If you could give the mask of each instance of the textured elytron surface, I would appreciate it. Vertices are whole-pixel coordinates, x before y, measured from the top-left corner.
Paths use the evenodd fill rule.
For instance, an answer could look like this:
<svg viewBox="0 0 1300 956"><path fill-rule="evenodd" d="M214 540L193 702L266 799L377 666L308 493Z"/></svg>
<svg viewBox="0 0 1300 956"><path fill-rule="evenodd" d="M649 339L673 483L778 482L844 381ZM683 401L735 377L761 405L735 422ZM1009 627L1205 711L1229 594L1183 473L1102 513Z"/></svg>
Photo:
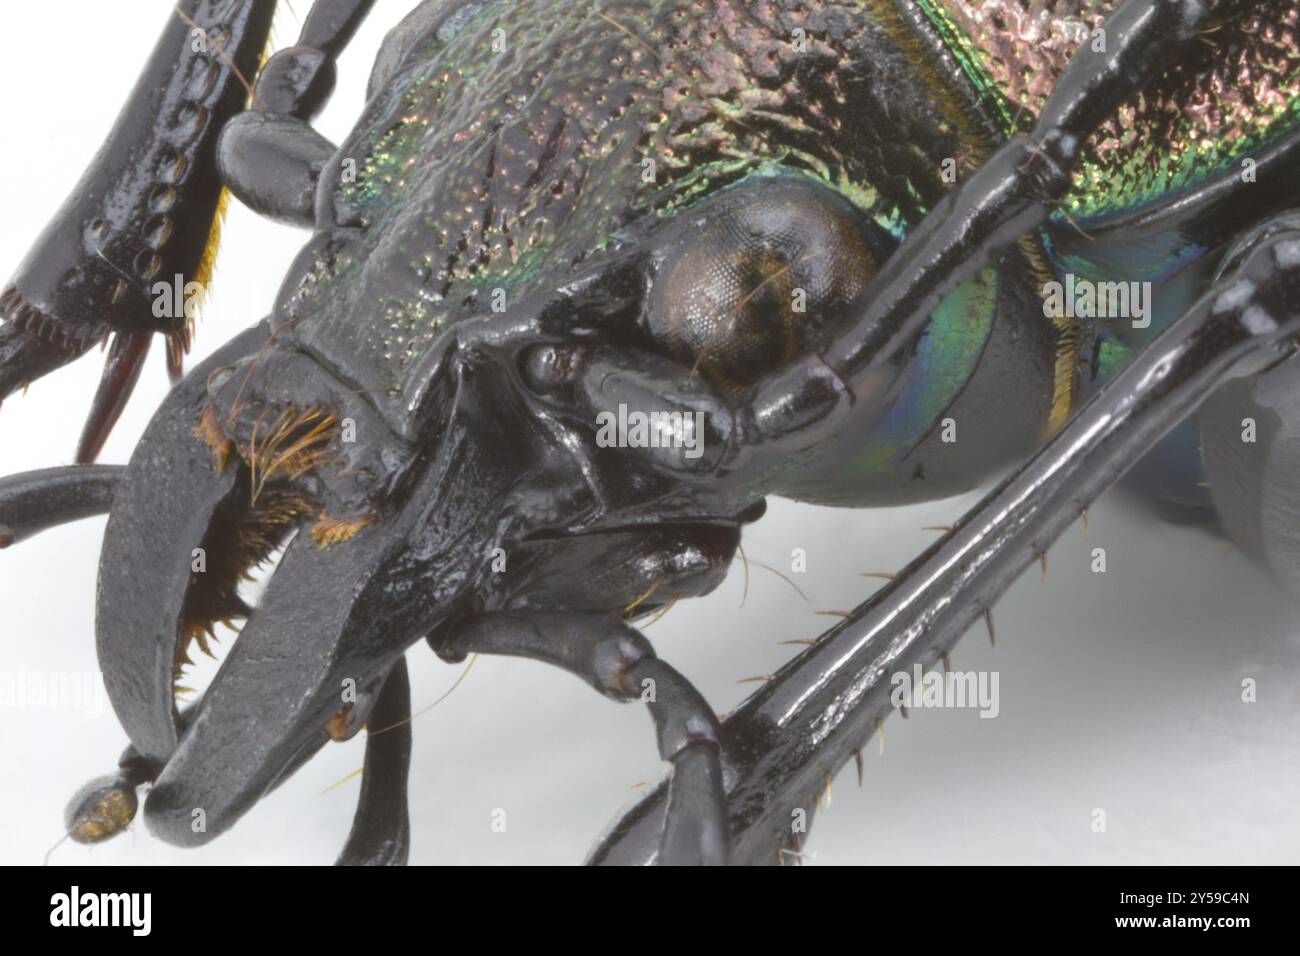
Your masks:
<svg viewBox="0 0 1300 956"><path fill-rule="evenodd" d="M1262 0L1235 4L1240 11L1206 36L1196 52L1145 93L1124 104L1091 141L1067 205L1072 212L1084 216L1144 204L1225 168L1300 119L1300 5L1293 0ZM987 82L997 92L986 99L1008 131L1030 126L1075 49L1092 42L1093 32L1120 3L1115 0L920 0L940 29L957 28L949 40L977 84Z"/></svg>
<svg viewBox="0 0 1300 956"><path fill-rule="evenodd" d="M356 158L356 180L342 184L334 198L339 221L358 226L311 271L299 308L311 320L299 329L321 352L344 347L376 368L370 387L401 383L403 370L458 316L487 312L493 288L505 289L512 303L540 288L555 288L565 275L632 225L664 216L753 172L779 167L808 174L838 190L894 236L916 221L943 194L942 159L955 156L974 166L993 145L959 82L941 82L891 0L661 0L556 4L547 0L512 0L480 5L414 48L400 73L377 96L340 155Z"/></svg>
<svg viewBox="0 0 1300 956"><path fill-rule="evenodd" d="M296 280L295 333L320 355L345 355L365 389L397 388L450 323L488 312L497 289L513 304L534 292L555 289L595 254L727 186L775 168L811 176L841 193L886 231L900 237L951 185L943 180L943 160L956 159L960 176L990 155L998 137L1029 127L1072 53L1114 6L1114 0L599 0L560 5L548 0L487 0L461 5L461 12L414 45L339 152L356 163L356 180L344 180L332 195L336 218L347 227ZM1138 205L1223 168L1292 123L1300 102L1296 0L1277 0L1227 22L1150 91L1121 107L1089 145L1076 187L1065 207L1076 219Z"/></svg>

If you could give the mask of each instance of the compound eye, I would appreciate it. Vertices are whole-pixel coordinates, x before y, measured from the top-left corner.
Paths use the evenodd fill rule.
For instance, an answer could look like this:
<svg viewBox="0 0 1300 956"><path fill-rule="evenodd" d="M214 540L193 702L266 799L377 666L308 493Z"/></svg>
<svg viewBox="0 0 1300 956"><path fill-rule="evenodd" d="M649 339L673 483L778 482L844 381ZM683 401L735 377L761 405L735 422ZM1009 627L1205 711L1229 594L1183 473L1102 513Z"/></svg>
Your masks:
<svg viewBox="0 0 1300 956"><path fill-rule="evenodd" d="M656 343L716 386L732 392L742 391L790 360L817 349L860 308L862 293L889 251L879 230L845 200L827 190L800 183L774 183L744 190L731 201L720 202L703 217L691 213L658 270L651 297L647 326Z"/></svg>

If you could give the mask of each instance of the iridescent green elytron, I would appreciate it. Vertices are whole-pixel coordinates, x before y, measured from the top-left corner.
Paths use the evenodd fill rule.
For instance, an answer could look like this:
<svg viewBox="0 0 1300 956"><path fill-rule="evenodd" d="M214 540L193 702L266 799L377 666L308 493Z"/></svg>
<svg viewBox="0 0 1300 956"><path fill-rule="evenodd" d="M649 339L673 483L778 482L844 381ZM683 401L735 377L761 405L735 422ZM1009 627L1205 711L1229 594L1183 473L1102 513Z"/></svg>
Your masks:
<svg viewBox="0 0 1300 956"><path fill-rule="evenodd" d="M1123 105L1090 142L1065 208L1076 219L1101 215L1157 201L1237 164L1300 121L1300 6L1291 0L1238 5L1247 13L1226 18L1191 57L1142 95ZM1120 0L916 0L954 53L985 106L1007 134L1028 129L1075 50L1104 40L1097 32Z"/></svg>

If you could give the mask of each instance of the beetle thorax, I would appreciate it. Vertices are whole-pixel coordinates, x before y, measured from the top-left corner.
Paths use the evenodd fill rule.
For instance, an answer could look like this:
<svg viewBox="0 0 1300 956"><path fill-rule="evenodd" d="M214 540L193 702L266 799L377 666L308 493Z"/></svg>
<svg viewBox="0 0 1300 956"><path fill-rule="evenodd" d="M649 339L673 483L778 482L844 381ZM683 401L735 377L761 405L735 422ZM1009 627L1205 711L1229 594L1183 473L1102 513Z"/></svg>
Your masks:
<svg viewBox="0 0 1300 956"><path fill-rule="evenodd" d="M435 24L413 45L375 96L360 124L339 152L331 212L337 224L328 258L317 259L315 279L295 306L312 324L304 333L319 353L344 348L351 363L365 363L367 386L397 385L447 327L466 316L502 311L535 291L556 287L598 252L621 243L640 223L666 217L758 171L776 166L804 171L833 187L895 232L942 192L939 157L952 154L960 109L917 77L917 67L906 59L899 24L882 21L889 4L805 3L694 0L566 5L519 0L478 6ZM912 181L878 150L860 148L879 134L869 121L885 114L928 132L914 137L907 150L932 155L916 169L934 170L934 181Z"/></svg>

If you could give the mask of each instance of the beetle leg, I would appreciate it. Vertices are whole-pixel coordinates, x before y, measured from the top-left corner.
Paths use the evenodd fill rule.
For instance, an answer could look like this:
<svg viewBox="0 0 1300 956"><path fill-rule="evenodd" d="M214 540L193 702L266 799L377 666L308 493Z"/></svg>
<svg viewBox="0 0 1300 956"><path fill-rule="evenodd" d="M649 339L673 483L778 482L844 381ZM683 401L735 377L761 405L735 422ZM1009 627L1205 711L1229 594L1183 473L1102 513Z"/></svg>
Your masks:
<svg viewBox="0 0 1300 956"><path fill-rule="evenodd" d="M408 856L410 839L407 794L411 742L409 681L405 659L400 657L385 680L368 720L368 733L360 796L349 838L335 865L405 865Z"/></svg>
<svg viewBox="0 0 1300 956"><path fill-rule="evenodd" d="M1115 107L1162 74L1207 27L1220 4L1199 0L1128 0L1103 23L1104 53L1086 44L1075 54L1044 105L1031 134L1011 139L957 190L947 196L908 237L888 261L867 292L868 305L863 315L818 358L787 373L787 382L761 386L753 406L761 411L787 401L807 410L819 404L829 410L845 400L858 403L886 395L895 377L888 371L924 327L933 311L957 286L1000 257L1031 230L1043 224L1070 186L1082 149L1098 125ZM805 414L797 412L777 420L786 429L797 428ZM805 394L812 405L799 400Z"/></svg>
<svg viewBox="0 0 1300 956"><path fill-rule="evenodd" d="M77 450L77 462L93 461L128 398L154 332L168 335L175 358L186 348L196 295L190 288L206 284L215 247L222 191L215 164L215 141L224 121L244 107L244 76L252 75L269 35L274 3L232 3L227 0L184 0L169 19L134 89L96 158L31 250L0 299L0 399L86 352L94 344L114 335L113 349ZM170 290L164 298L154 292L159 282Z"/></svg>
<svg viewBox="0 0 1300 956"><path fill-rule="evenodd" d="M154 337L148 333L119 333L113 336L99 384L92 402L91 410L79 439L76 460L80 462L91 462L97 457L123 410L139 378ZM174 383L181 368L180 357L184 352L180 346L169 346L169 371Z"/></svg>
<svg viewBox="0 0 1300 956"><path fill-rule="evenodd" d="M1074 56L1043 108L1031 135L1012 138L967 181L938 204L891 255L864 294L865 310L819 354L794 362L759 383L738 407L707 386L692 387L681 404L683 371L667 369L647 375L645 365L623 370L613 361L593 365L582 382L583 397L594 410L615 412L621 403L631 408L703 411L716 438L701 456L692 449L656 450L659 466L688 480L710 481L734 471L757 476L835 434L858 406L887 410L914 342L938 307L955 288L1010 249L1029 231L1043 224L1069 187L1081 149L1099 122L1112 113L1116 105L1160 75L1208 25L1216 5L1202 0L1128 0L1104 23L1105 53L1085 45Z"/></svg>
<svg viewBox="0 0 1300 956"><path fill-rule="evenodd" d="M450 631L436 649L444 659L457 661L472 653L521 656L557 665L582 679L607 696L620 701L644 700L655 724L660 756L674 765L668 788L668 809L657 837L657 859L665 864L720 864L728 861L728 844L717 718L699 692L673 668L657 658L647 638L620 620L603 614L564 612L486 614Z"/></svg>
<svg viewBox="0 0 1300 956"><path fill-rule="evenodd" d="M336 82L336 59L373 5L373 0L316 0L309 12L296 45L277 51L260 71L255 86L254 108L233 118L222 131L217 148L218 167L223 181L242 202L259 214L305 227L313 226L317 183L322 169L336 151L336 146L318 133L308 122L326 102Z"/></svg>
<svg viewBox="0 0 1300 956"><path fill-rule="evenodd" d="M1300 228L1256 235L1255 245L1236 260L1241 263L1104 387L1028 463L990 492L954 529L768 682L724 721L722 731L734 856L738 861L774 863L791 844L791 814L795 809L814 810L817 795L892 709L890 676L918 664L933 666L1014 580L1088 505L1170 429L1194 411L1218 385L1239 376L1293 372L1278 360L1294 354L1300 327ZM661 787L626 814L592 855L596 863L644 863L653 859L665 798Z"/></svg>
<svg viewBox="0 0 1300 956"><path fill-rule="evenodd" d="M1226 384L1209 398L1197 418L1206 484L1220 524L1235 545L1268 569L1291 595L1300 600L1300 544L1295 517L1297 510L1297 452L1300 446L1300 360L1294 356L1265 373ZM1262 242L1279 233L1300 233L1300 213L1292 212L1261 224L1240 240L1226 256L1223 270L1230 269ZM1256 430L1250 441L1245 441L1244 428Z"/></svg>
<svg viewBox="0 0 1300 956"><path fill-rule="evenodd" d="M111 506L114 493L124 471L121 466L78 465L27 472L0 479L0 548L4 548L54 526L107 512Z"/></svg>
<svg viewBox="0 0 1300 956"><path fill-rule="evenodd" d="M294 225L308 227L313 226L317 178L337 147L304 121L296 118L248 111L232 119L223 131L218 146L219 171L223 181L241 202L260 215Z"/></svg>

